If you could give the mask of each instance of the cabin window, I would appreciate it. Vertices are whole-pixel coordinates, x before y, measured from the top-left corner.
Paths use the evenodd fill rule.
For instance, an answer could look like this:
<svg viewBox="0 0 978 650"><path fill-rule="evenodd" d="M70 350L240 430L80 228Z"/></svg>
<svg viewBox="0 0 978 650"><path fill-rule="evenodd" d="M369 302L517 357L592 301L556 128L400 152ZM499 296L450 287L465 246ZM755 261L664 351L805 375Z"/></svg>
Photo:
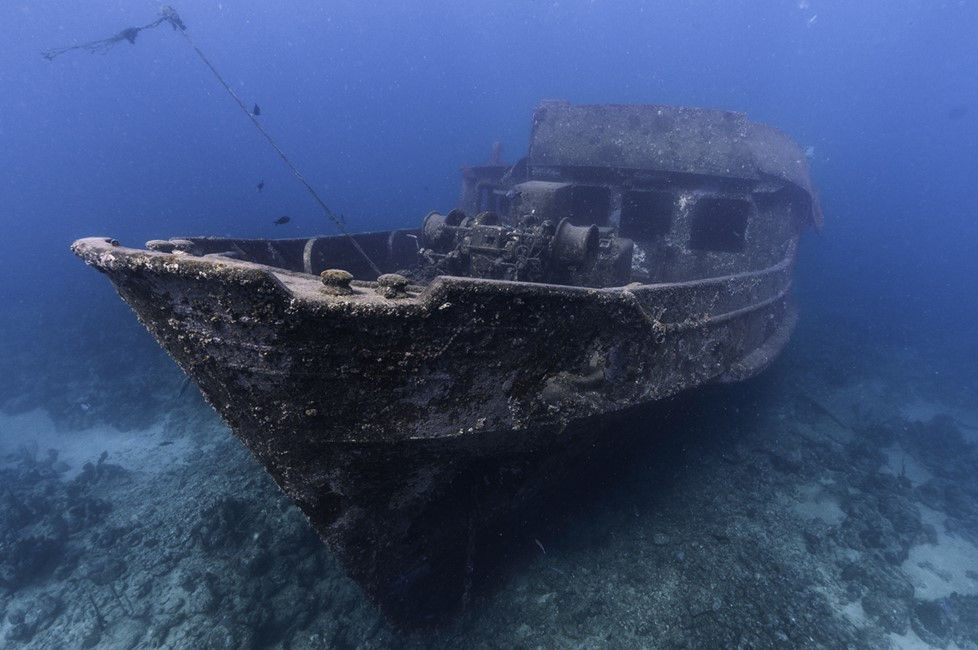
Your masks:
<svg viewBox="0 0 978 650"><path fill-rule="evenodd" d="M493 185L485 184L479 186L478 208L478 212L490 211L505 217L509 213L511 201L506 192L501 190Z"/></svg>
<svg viewBox="0 0 978 650"><path fill-rule="evenodd" d="M582 226L592 225L603 226L607 225L610 208L610 190L604 187L592 186L573 186L571 190L569 215L568 216L572 224Z"/></svg>
<svg viewBox="0 0 978 650"><path fill-rule="evenodd" d="M693 207L691 217L691 233L690 248L696 250L731 252L742 252L745 246L745 233L751 206L750 202L742 199L708 197L699 199Z"/></svg>
<svg viewBox="0 0 978 650"><path fill-rule="evenodd" d="M640 241L648 241L664 235L668 233L672 224L674 205L674 198L672 194L667 192L643 191L628 191L623 194L620 221L620 230L621 236Z"/></svg>

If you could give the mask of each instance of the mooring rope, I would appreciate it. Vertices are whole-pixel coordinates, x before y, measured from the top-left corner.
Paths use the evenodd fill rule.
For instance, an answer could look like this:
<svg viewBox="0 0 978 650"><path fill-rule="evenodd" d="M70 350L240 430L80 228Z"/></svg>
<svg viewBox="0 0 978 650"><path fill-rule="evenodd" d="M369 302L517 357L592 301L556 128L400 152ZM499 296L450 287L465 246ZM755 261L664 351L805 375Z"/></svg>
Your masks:
<svg viewBox="0 0 978 650"><path fill-rule="evenodd" d="M175 11L168 7L162 7L160 16L154 21L140 27L129 27L110 37L71 46L46 50L42 52L42 56L50 61L58 56L70 51L83 49L93 53L102 52L123 41L127 41L131 44L135 44L136 38L141 31L153 28L165 22L171 25L174 29L185 30L185 26Z"/></svg>
<svg viewBox="0 0 978 650"><path fill-rule="evenodd" d="M363 258L378 276L383 273L345 226L343 222L325 203L316 191L286 154L257 119L255 113L245 104L189 35L185 24L174 9L169 6L161 6L159 19L140 27L128 28L111 37L77 45L44 51L41 55L50 60L70 50L84 49L93 52L101 52L124 40L134 44L138 32L166 23L183 36L187 42L261 134L320 206L326 216L334 225L340 233L347 237L354 248Z"/></svg>

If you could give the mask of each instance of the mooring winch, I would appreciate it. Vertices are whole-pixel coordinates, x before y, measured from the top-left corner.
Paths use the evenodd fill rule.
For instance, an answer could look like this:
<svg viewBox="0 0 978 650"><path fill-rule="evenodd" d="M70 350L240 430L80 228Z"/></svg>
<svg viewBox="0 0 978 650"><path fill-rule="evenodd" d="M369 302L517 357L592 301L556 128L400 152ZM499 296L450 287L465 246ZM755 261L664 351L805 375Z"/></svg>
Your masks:
<svg viewBox="0 0 978 650"><path fill-rule="evenodd" d="M497 214L487 211L470 217L460 210L453 210L446 215L435 212L430 213L423 222L419 264L422 276L449 275L507 280L581 285L594 287L623 285L629 281L633 244L631 240L617 236L612 229L602 229L595 225L575 226L566 218L559 221L525 219L517 226L505 225Z"/></svg>

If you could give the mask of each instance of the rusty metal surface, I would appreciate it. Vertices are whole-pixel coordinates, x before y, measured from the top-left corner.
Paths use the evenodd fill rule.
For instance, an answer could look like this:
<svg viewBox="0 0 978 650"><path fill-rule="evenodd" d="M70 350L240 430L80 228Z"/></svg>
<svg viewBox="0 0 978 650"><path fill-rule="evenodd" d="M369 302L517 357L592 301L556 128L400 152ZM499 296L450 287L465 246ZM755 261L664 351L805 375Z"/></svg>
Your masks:
<svg viewBox="0 0 978 650"><path fill-rule="evenodd" d="M289 496L296 502L351 575L387 614L405 624L466 606L479 571L487 572L493 536L538 494L561 480L571 462L600 439L614 441L616 417L704 384L743 380L766 368L786 344L797 320L790 283L801 229L822 220L801 150L782 133L733 113L669 107L577 107L551 101L537 110L528 160L513 167L530 177L503 179L502 169L466 174L466 200L506 201L515 218L574 215L577 188L605 193L604 234L630 227L622 221L629 193L648 193L669 216L663 231L637 229L629 285L602 288L445 276L416 287L400 276L386 275L371 283L369 269L340 236L284 240L189 238L151 241L151 250L128 248L101 237L78 240L72 251L109 278L140 319ZM355 234L386 274L404 267L417 253L416 230Z"/></svg>
<svg viewBox="0 0 978 650"><path fill-rule="evenodd" d="M714 379L771 336L788 308L791 260L754 272L694 282L598 289L439 276L431 285L400 300L383 300L368 282L355 287L352 296L327 296L317 278L242 261L140 251L89 239L75 243L75 252L108 275L161 343L200 384L222 385L219 405L234 419L247 412L261 426L285 426L291 431L313 430L328 440L366 441L450 437L477 430L518 430L556 424L657 399Z"/></svg>
<svg viewBox="0 0 978 650"><path fill-rule="evenodd" d="M823 217L810 178L806 156L797 144L781 131L771 126L751 121L742 113L710 109L655 105L575 105L560 101L542 102L534 114L528 164L532 172L546 176L548 168L580 168L586 170L601 168L640 170L718 178L760 181L773 178L793 184L810 197L809 218L816 227L821 228Z"/></svg>
<svg viewBox="0 0 978 650"><path fill-rule="evenodd" d="M194 380L231 428L307 515L355 579L387 611L396 616L405 601L401 588L390 590L405 566L423 556L433 562L432 578L452 584L453 599L463 594L456 536L468 520L459 513L456 487L488 472L487 459L510 458L492 466L512 478L490 494L480 493L478 531L494 524L494 515L515 506L512 500L539 480L539 468L579 449L597 427L580 423L730 375L754 373L778 353L780 344L741 368L767 341L784 341L794 321L789 297L791 258L762 271L696 282L600 289L444 277L402 299L388 300L376 294L373 283L355 283L353 296L329 296L315 277L236 260L128 249L97 238L75 242L74 252L107 275L154 336ZM568 427L581 433L555 440Z"/></svg>

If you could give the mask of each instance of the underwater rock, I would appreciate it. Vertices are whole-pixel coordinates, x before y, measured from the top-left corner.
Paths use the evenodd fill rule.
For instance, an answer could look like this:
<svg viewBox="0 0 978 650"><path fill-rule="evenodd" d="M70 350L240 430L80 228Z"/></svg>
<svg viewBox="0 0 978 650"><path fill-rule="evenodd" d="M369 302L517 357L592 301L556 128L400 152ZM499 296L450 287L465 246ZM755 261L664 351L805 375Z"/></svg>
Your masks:
<svg viewBox="0 0 978 650"><path fill-rule="evenodd" d="M32 511L18 496L8 489L0 497L0 523L2 523L5 529L12 530L18 529L26 525L32 521L34 514ZM16 480L8 472L6 475L0 476L0 480L7 481L7 479Z"/></svg>
<svg viewBox="0 0 978 650"><path fill-rule="evenodd" d="M240 642L240 638L234 634L224 625L219 624L204 630L202 635L195 640L193 647L216 649L225 648L235 648L248 647Z"/></svg>
<svg viewBox="0 0 978 650"><path fill-rule="evenodd" d="M99 586L103 586L116 581L125 573L127 566L125 562L117 558L97 558L88 567L86 572L89 579L95 584Z"/></svg>
<svg viewBox="0 0 978 650"><path fill-rule="evenodd" d="M63 539L55 539L43 537L26 537L8 544L0 542L0 586L15 591L34 582L43 582L65 558L65 543Z"/></svg>
<svg viewBox="0 0 978 650"><path fill-rule="evenodd" d="M102 631L99 625L94 623L90 623L83 634L82 639L81 648L84 650L88 650L97 646L102 641Z"/></svg>
<svg viewBox="0 0 978 650"><path fill-rule="evenodd" d="M30 607L20 608L9 615L8 619L12 625L6 635L7 640L29 642L37 632L51 625L63 606L62 600L48 593L43 593L32 600Z"/></svg>
<svg viewBox="0 0 978 650"><path fill-rule="evenodd" d="M104 450L95 464L89 462L84 464L82 471L79 475L73 482L77 488L88 487L107 481L123 478L128 476L129 472L117 464L107 462L108 456L108 452Z"/></svg>
<svg viewBox="0 0 978 650"><path fill-rule="evenodd" d="M189 613L194 614L209 615L215 612L220 604L221 599L212 585L206 582L191 593L187 600L187 609Z"/></svg>
<svg viewBox="0 0 978 650"><path fill-rule="evenodd" d="M0 483L6 487L0 495L0 587L13 591L48 578L66 559L65 549L69 528L60 512L67 499L63 485L59 480L36 470L37 462L22 459L19 468L0 471Z"/></svg>
<svg viewBox="0 0 978 650"><path fill-rule="evenodd" d="M201 545L204 550L211 552L224 548L239 548L249 536L250 509L251 505L244 500L232 497L223 497L201 511L199 521L190 532L190 537Z"/></svg>
<svg viewBox="0 0 978 650"><path fill-rule="evenodd" d="M978 647L978 595L964 595L953 593L945 599L947 606L944 610L952 627L952 637L955 643L962 647Z"/></svg>
<svg viewBox="0 0 978 650"><path fill-rule="evenodd" d="M147 632L147 622L130 618L118 621L111 627L111 643L105 644L120 648L134 648L141 647L141 641Z"/></svg>
<svg viewBox="0 0 978 650"><path fill-rule="evenodd" d="M862 598L862 607L866 614L876 620L885 630L904 636L910 628L910 608L908 603L901 599L890 598L880 593L870 593Z"/></svg>
<svg viewBox="0 0 978 650"><path fill-rule="evenodd" d="M802 536L807 549L811 554L816 555L827 550L828 541L833 533L835 527L820 519L812 517L805 522L802 531Z"/></svg>
<svg viewBox="0 0 978 650"><path fill-rule="evenodd" d="M13 623L14 618L11 618L12 625L4 637L8 640L27 642L30 641L35 631L22 622Z"/></svg>
<svg viewBox="0 0 978 650"><path fill-rule="evenodd" d="M258 547L250 549L243 559L243 563L248 574L253 577L260 577L266 574L272 568L273 562L273 558L267 550Z"/></svg>
<svg viewBox="0 0 978 650"><path fill-rule="evenodd" d="M85 495L79 495L70 501L66 508L66 521L69 532L73 534L100 524L106 517L112 508L111 504L106 500Z"/></svg>
<svg viewBox="0 0 978 650"><path fill-rule="evenodd" d="M950 632L949 607L946 599L930 601L917 601L913 609L911 624L914 630L923 641L933 646L944 648L948 645Z"/></svg>
<svg viewBox="0 0 978 650"><path fill-rule="evenodd" d="M91 537L92 545L99 548L106 549L113 548L116 544L121 542L125 536L131 532L131 526L111 526L111 525L93 533ZM137 538L139 533L136 533L131 540L132 545L138 544Z"/></svg>
<svg viewBox="0 0 978 650"><path fill-rule="evenodd" d="M908 557L911 546L928 540L928 532L922 522L919 510L913 499L909 484L903 478L877 472L877 464L871 473L867 473L857 484L860 489L843 497L842 507L847 516L840 526L839 539L851 548L864 552L877 554L896 567Z"/></svg>

